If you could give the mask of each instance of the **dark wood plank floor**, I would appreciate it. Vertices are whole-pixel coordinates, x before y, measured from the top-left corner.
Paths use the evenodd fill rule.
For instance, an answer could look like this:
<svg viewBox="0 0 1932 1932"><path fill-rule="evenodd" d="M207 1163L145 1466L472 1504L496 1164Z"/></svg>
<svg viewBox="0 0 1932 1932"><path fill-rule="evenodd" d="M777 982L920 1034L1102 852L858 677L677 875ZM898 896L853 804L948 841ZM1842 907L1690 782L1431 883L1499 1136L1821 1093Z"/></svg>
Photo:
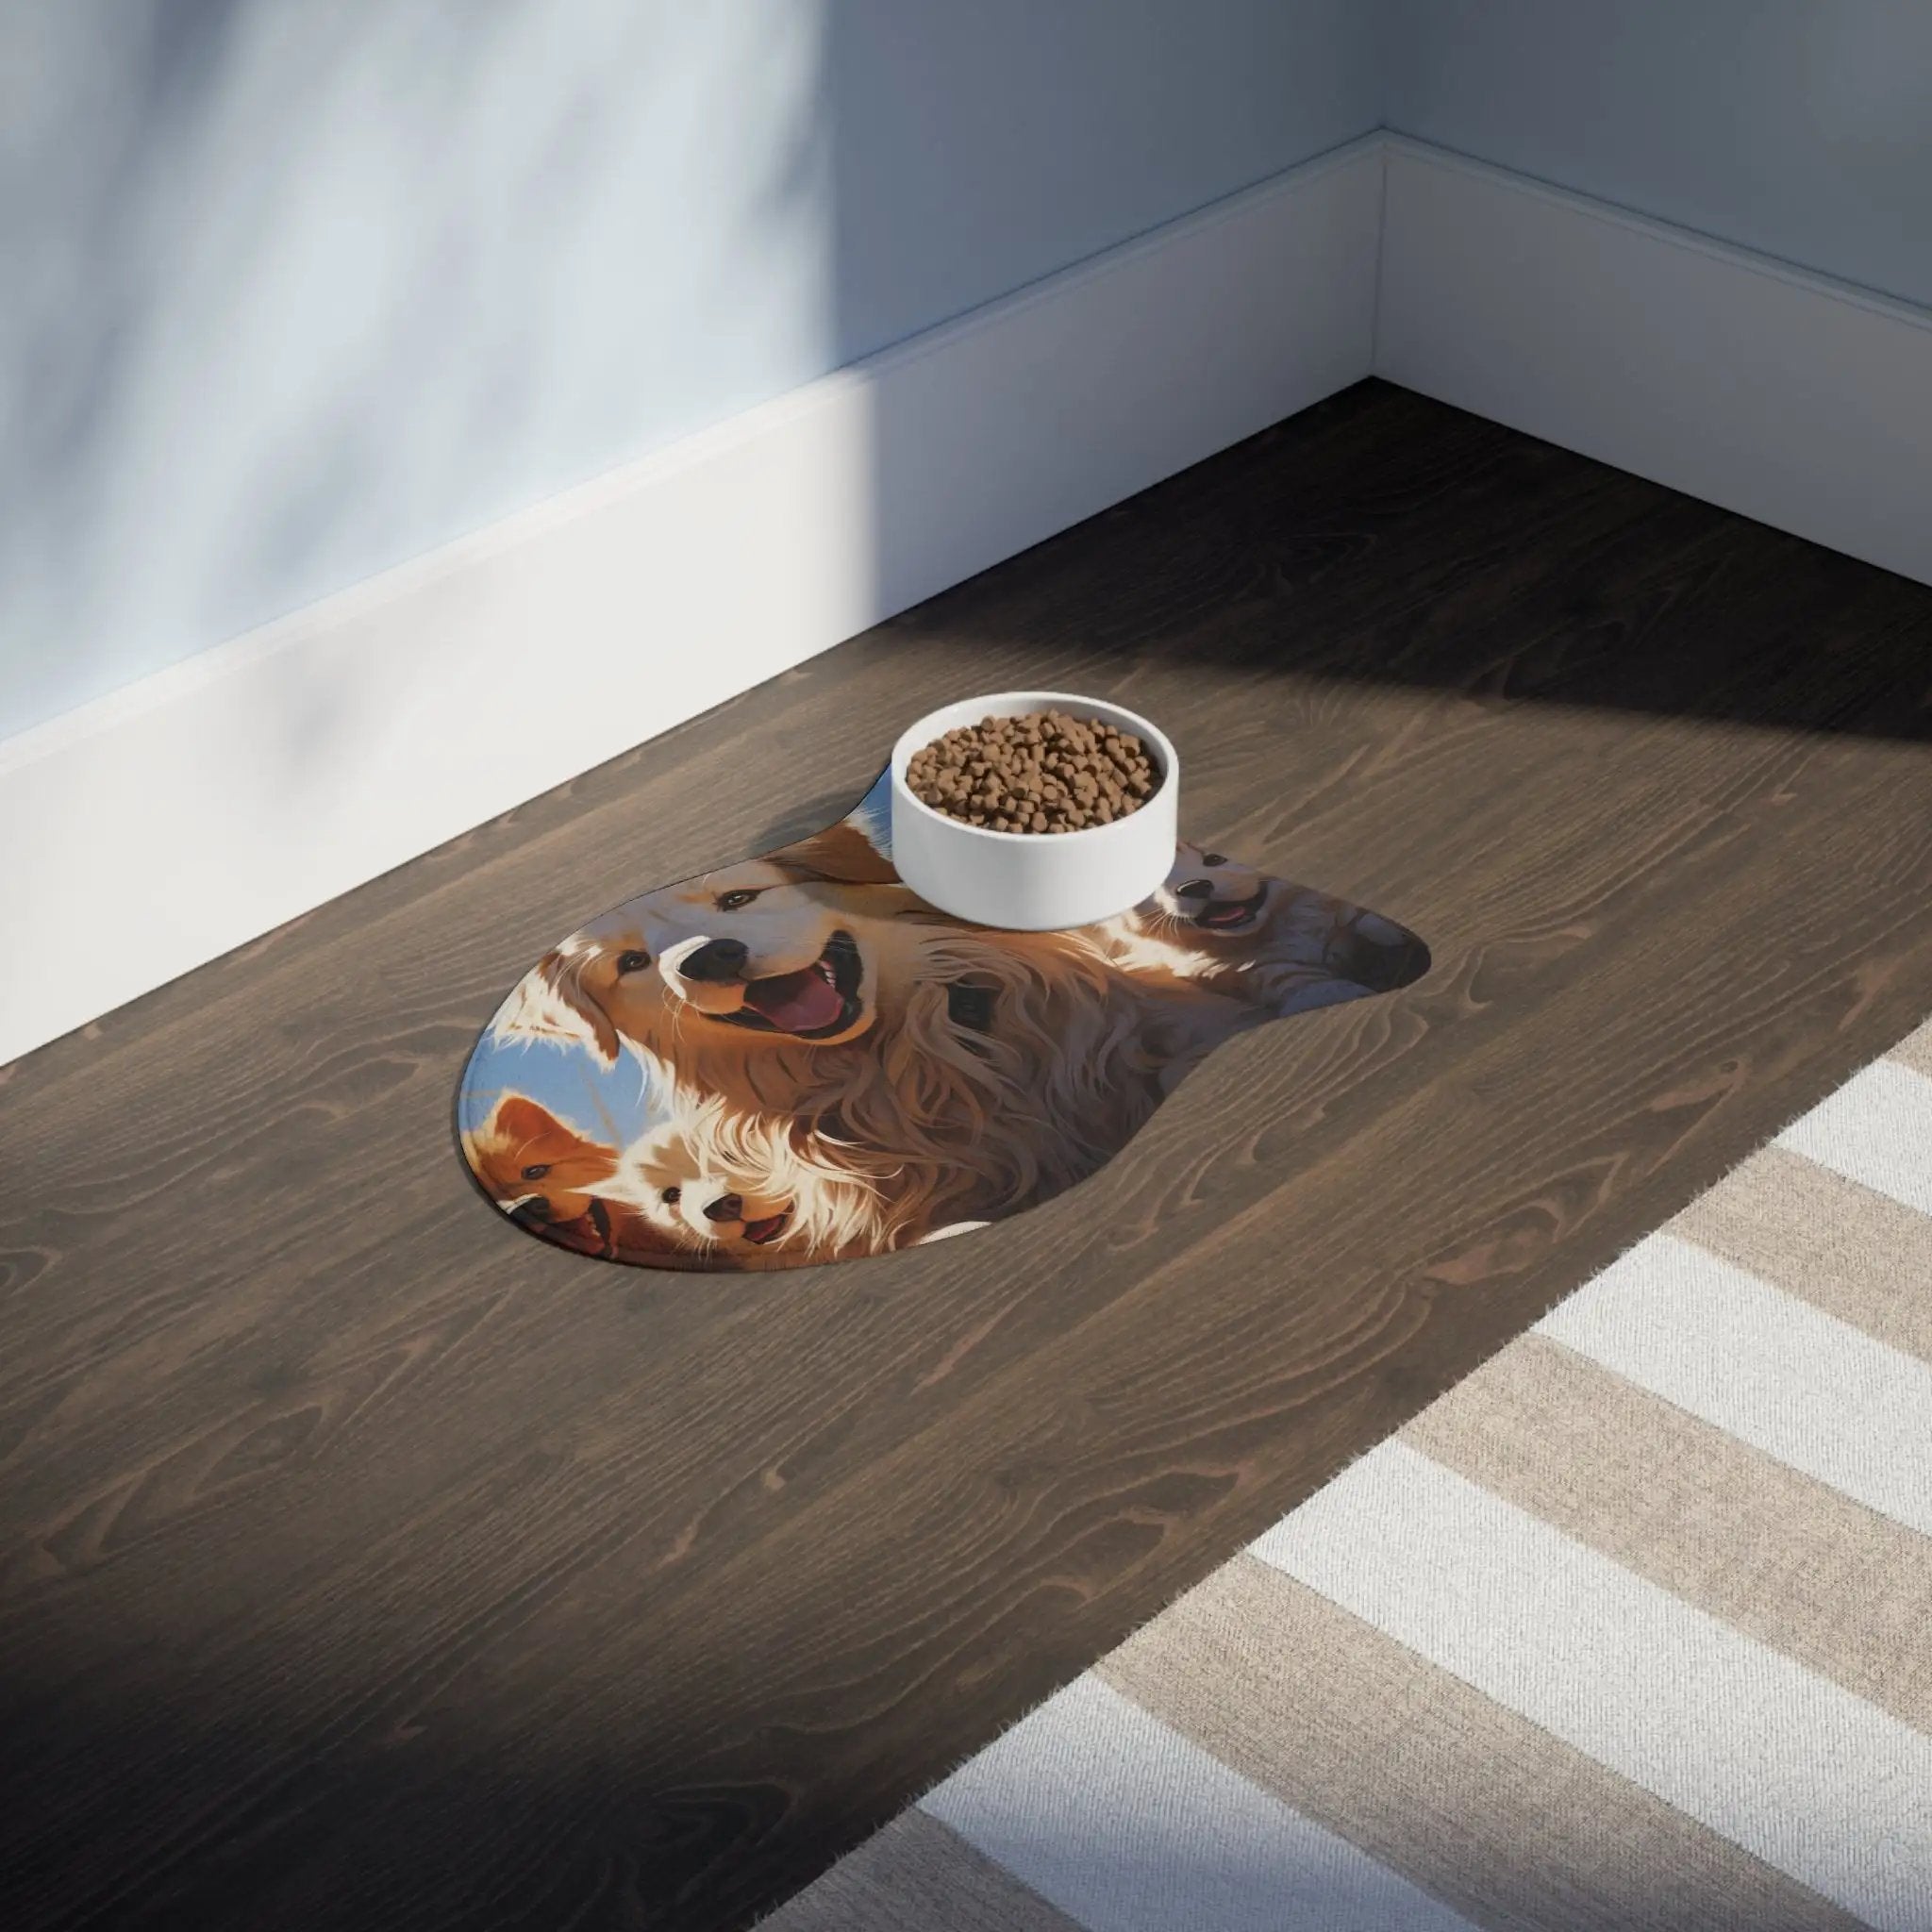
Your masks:
<svg viewBox="0 0 1932 1932"><path fill-rule="evenodd" d="M1475 1363L1932 1008L1932 592L1384 386L1366 384L20 1063L0 1085L0 1909L11 1926L600 1928L731 1925L798 1882ZM950 696L1021 683L1109 691L1165 723L1188 764L1187 825L1232 851L1380 908L1429 938L1437 968L1407 992L1275 1025L1226 1047L1100 1177L1015 1224L892 1260L743 1279L665 1277L591 1264L512 1234L469 1187L449 1144L452 1088L475 1028L544 942L625 893L813 827L857 795L902 720ZM140 944L110 920L62 943Z"/></svg>

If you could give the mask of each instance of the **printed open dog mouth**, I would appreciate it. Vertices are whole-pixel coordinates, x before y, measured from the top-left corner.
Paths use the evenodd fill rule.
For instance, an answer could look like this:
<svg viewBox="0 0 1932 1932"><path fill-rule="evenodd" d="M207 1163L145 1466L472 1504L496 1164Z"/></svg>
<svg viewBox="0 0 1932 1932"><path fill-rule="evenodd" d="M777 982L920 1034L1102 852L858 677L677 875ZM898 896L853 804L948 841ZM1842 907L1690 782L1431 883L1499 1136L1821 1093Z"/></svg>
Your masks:
<svg viewBox="0 0 1932 1932"><path fill-rule="evenodd" d="M786 1230L791 1220L792 1210L788 1207L773 1214L744 1223L741 1230L743 1239L753 1244L762 1246L776 1241Z"/></svg>
<svg viewBox="0 0 1932 1932"><path fill-rule="evenodd" d="M853 934L841 928L834 932L818 958L797 971L744 981L741 1008L717 1017L731 1024L758 1030L781 1032L808 1040L843 1031L859 1016L863 963Z"/></svg>
<svg viewBox="0 0 1932 1932"><path fill-rule="evenodd" d="M1213 898L1212 886L1208 880L1193 880L1175 889L1175 897L1186 902L1203 901L1191 912L1192 923L1199 926L1216 930L1238 930L1253 924L1261 915L1268 893L1267 882L1260 885L1249 898L1236 900Z"/></svg>

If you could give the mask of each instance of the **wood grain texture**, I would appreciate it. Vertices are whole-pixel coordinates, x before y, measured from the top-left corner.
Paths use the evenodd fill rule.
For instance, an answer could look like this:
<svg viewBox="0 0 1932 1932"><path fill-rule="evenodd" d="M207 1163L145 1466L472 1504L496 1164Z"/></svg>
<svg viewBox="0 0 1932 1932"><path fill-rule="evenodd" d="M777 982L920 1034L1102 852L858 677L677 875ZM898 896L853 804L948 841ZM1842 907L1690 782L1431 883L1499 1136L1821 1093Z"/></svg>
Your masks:
<svg viewBox="0 0 1932 1932"><path fill-rule="evenodd" d="M14 1926L706 1928L743 1924L1192 1582L1932 1009L1932 592L1386 386L1365 384L60 1041L0 1077L0 1908ZM629 892L820 825L862 790L900 721L956 695L1011 686L1102 691L1164 723L1189 771L1186 827L1260 864L1375 906L1428 938L1436 968L1407 991L1271 1026L1224 1047L1100 1176L1042 1208L965 1241L795 1275L686 1277L608 1269L519 1237L472 1190L450 1142L453 1083L494 1001L547 942ZM59 943L140 943L109 921Z"/></svg>

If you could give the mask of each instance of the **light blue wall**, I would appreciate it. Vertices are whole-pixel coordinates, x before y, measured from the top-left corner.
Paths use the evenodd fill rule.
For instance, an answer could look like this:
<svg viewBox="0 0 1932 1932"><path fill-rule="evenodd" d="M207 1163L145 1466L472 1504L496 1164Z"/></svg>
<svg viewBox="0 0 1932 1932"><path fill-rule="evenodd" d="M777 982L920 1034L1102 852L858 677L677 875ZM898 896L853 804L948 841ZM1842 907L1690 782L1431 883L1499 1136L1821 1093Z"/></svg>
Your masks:
<svg viewBox="0 0 1932 1932"><path fill-rule="evenodd" d="M1375 8L1362 0L831 0L825 73L841 354L854 356L892 341L1372 130L1381 118Z"/></svg>
<svg viewBox="0 0 1932 1932"><path fill-rule="evenodd" d="M5 0L0 33L0 736L43 719L1364 131L1378 119L1373 9L1346 0Z"/></svg>
<svg viewBox="0 0 1932 1932"><path fill-rule="evenodd" d="M1920 304L1932 304L1932 5L1924 0L1384 0L1386 120L1401 131Z"/></svg>

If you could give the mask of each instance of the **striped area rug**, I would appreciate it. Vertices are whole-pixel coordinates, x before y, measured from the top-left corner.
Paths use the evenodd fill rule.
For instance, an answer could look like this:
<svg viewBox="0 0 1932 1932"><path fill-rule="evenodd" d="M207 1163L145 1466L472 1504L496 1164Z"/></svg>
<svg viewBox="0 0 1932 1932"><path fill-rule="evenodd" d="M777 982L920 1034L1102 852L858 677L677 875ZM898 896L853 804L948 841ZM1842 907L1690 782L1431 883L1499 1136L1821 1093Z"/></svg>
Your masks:
<svg viewBox="0 0 1932 1932"><path fill-rule="evenodd" d="M766 1923L779 1932L1279 1932L1455 1928L1932 1928L1932 1025L1848 1084L1467 1380L974 1759Z"/></svg>

